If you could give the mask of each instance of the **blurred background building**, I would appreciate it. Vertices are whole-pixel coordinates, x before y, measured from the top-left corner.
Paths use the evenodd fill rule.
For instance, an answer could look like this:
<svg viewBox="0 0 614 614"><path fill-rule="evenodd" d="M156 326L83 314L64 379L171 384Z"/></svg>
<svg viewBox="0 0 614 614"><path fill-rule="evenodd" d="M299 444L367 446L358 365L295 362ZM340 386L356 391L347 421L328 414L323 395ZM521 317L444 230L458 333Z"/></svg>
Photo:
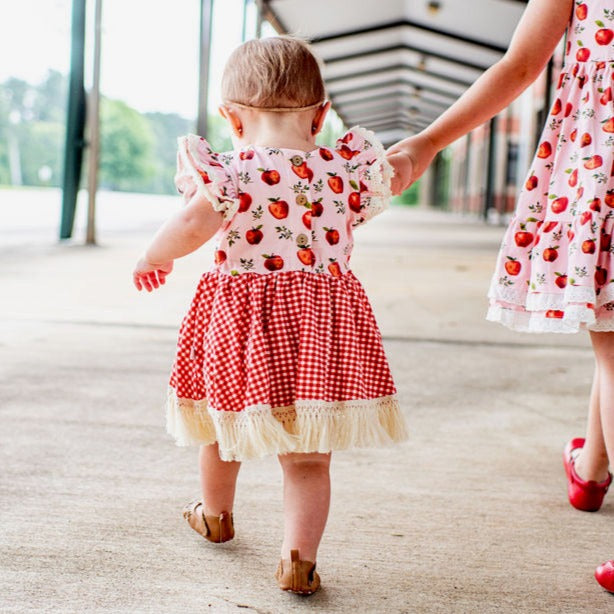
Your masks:
<svg viewBox="0 0 614 614"><path fill-rule="evenodd" d="M345 0L269 0L176 0L171 4L132 0L121 2L114 0L22 0L18 3L3 0L3 18L0 24L0 195L1 205L10 206L8 189L47 188L60 197L67 142L69 77L71 70L71 40L75 43L75 6L84 8L85 29L83 62L85 91L92 91L97 3L101 7L100 142L97 177L100 190L172 195L176 137L206 125L206 136L218 150L230 148L227 130L218 113L220 75L227 57L236 45L248 38L286 32L310 39L324 63L325 78L334 109L320 141L331 144L344 127L358 123L375 131L386 146L423 128L449 106L475 79L504 53L527 2L523 0L382 0L361 3ZM513 208L516 195L524 180L554 91L552 80L562 61L558 52L539 80L502 114L439 154L424 178L397 201L480 216L499 223ZM72 143L88 154L88 127L82 142ZM87 185L84 162L81 185Z"/></svg>

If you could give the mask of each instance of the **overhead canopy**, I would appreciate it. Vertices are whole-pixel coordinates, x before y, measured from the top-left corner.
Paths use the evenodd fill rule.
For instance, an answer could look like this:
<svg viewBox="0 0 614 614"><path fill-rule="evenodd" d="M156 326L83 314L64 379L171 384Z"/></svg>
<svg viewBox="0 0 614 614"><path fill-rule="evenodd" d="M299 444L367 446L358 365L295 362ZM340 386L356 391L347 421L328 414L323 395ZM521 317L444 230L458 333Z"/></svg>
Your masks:
<svg viewBox="0 0 614 614"><path fill-rule="evenodd" d="M330 98L336 111L348 126L357 123L377 132L383 142L392 142L419 130L435 118L466 90L485 69L503 56L526 4L526 0L379 0L362 2L353 0L270 0L264 3L269 18L279 30L309 39L325 65L324 74Z"/></svg>

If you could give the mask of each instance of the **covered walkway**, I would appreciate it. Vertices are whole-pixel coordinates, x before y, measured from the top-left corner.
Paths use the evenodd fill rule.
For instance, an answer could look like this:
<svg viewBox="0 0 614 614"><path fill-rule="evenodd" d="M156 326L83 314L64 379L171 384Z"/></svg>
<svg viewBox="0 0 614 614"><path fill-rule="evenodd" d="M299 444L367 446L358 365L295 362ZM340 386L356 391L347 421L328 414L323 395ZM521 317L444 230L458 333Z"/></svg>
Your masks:
<svg viewBox="0 0 614 614"><path fill-rule="evenodd" d="M0 326L2 496L0 546L1 611L6 612L230 612L490 613L610 613L613 600L592 579L594 564L613 555L614 543L609 537L614 505L611 499L597 515L574 511L567 505L560 453L565 440L582 432L592 364L585 336L522 337L483 321L484 297L501 231L437 212L395 208L359 231L353 266L372 297L411 432L410 441L394 449L337 453L333 463L333 505L319 560L324 589L306 601L279 592L273 579L282 522L280 474L275 458L246 463L239 483L236 540L218 549L191 533L181 517L181 505L198 493L195 450L176 448L164 433L163 402L177 324L210 252L205 249L179 263L166 292L138 296L130 284L130 267L154 224L150 200L146 221L134 215L118 228L116 215L101 224L108 243L96 249L15 239L2 253L3 316ZM1 228L0 239L14 233L15 229ZM104 208L126 209L109 201ZM160 202L160 218L168 205Z"/></svg>

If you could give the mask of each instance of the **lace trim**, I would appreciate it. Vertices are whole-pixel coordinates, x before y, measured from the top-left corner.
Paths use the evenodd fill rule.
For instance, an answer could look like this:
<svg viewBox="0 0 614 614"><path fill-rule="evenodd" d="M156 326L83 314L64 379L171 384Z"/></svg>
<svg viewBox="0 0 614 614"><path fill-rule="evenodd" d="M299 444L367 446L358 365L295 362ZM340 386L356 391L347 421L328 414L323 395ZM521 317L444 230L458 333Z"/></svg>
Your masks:
<svg viewBox="0 0 614 614"><path fill-rule="evenodd" d="M197 148L197 144L200 139L197 135L182 136L178 138L178 151L184 170L194 182L197 188L197 191L201 192L210 203L215 211L222 212L223 216L226 221L230 220L238 212L239 203L238 199L229 197L229 200L221 200L216 196L216 192L221 194L223 191L223 187L216 177L217 172L226 172L223 167L217 171L209 172L212 167L207 167L208 174L211 183L206 184L196 168L195 165L200 158Z"/></svg>
<svg viewBox="0 0 614 614"><path fill-rule="evenodd" d="M245 460L273 454L282 454L292 452L325 452L342 449L385 446L407 439L404 421L395 395L376 399L329 402L314 400L298 400L291 406L275 408L265 405L251 406L239 412L221 412L209 407L206 400L194 400L177 397L174 389L169 388L167 407L167 430L175 439L178 445L207 444L218 442L221 459L226 460Z"/></svg>
<svg viewBox="0 0 614 614"><path fill-rule="evenodd" d="M571 304L578 303L583 304L590 303L598 307L614 301L614 285L603 286L598 296L593 288L576 286L567 286L561 294L531 292L502 287L493 280L487 297L492 300L522 307L529 311L566 310Z"/></svg>
<svg viewBox="0 0 614 614"><path fill-rule="evenodd" d="M361 214L363 217L363 221L367 221L387 209L390 199L392 195L390 187L392 178L394 174L394 170L386 158L385 150L383 146L376 136L374 132L360 126L354 126L348 131L361 137L366 141L370 143L374 150L375 160L369 168L372 178L372 190L374 194L370 195L370 203Z"/></svg>

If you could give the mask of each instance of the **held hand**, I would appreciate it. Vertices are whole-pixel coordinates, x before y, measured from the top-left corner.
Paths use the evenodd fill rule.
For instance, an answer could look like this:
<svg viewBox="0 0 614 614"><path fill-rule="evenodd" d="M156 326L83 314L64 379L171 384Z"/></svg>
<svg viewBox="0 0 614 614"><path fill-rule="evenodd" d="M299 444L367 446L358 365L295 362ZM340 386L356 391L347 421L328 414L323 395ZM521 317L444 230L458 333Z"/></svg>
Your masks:
<svg viewBox="0 0 614 614"><path fill-rule="evenodd" d="M166 276L172 272L173 266L173 261L155 265L148 262L143 258L138 261L133 274L133 282L137 290L141 291L143 288L150 292L154 289L158 288L165 283Z"/></svg>
<svg viewBox="0 0 614 614"><path fill-rule="evenodd" d="M392 181L392 190L394 194L399 194L406 189L420 177L425 171L437 153L437 149L427 137L419 134L408 138L394 145L387 150L387 158L395 170L395 176Z"/></svg>

